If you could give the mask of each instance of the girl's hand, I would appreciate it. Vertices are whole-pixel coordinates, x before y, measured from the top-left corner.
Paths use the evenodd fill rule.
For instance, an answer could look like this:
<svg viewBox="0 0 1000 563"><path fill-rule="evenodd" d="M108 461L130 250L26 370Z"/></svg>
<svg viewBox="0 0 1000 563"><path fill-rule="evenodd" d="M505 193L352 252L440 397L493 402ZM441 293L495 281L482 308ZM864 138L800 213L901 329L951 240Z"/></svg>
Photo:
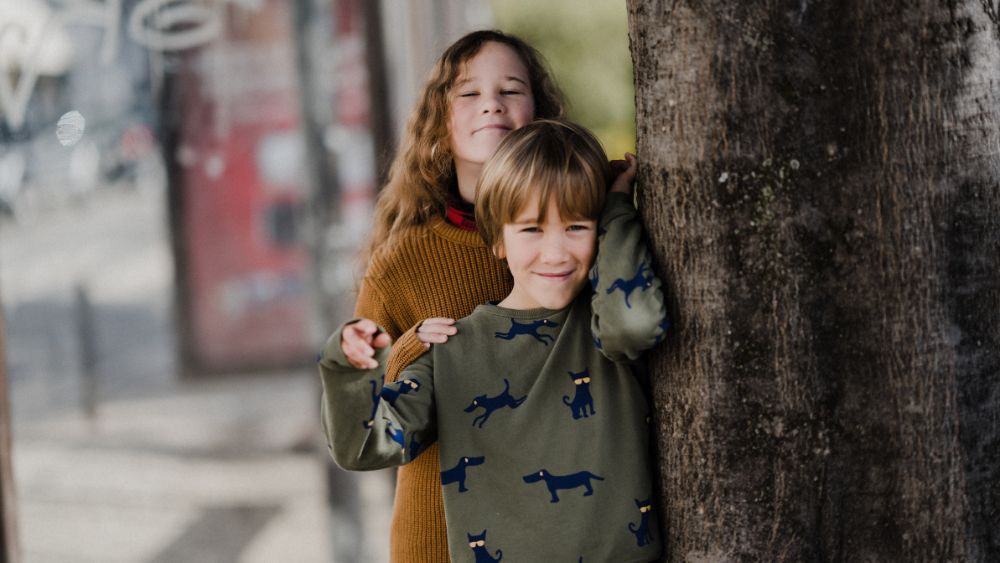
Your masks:
<svg viewBox="0 0 1000 563"><path fill-rule="evenodd" d="M360 369L372 369L378 367L378 363L374 358L375 350L387 347L391 342L389 335L379 330L378 326L372 321L368 319L363 319L348 325L343 329L341 342L342 350L349 363L354 367Z"/></svg>
<svg viewBox="0 0 1000 563"><path fill-rule="evenodd" d="M436 317L427 319L422 322L417 329L416 334L418 339L423 343L425 347L429 348L431 344L439 344L444 343L448 340L449 336L456 334L458 330L453 326L456 320L449 318Z"/></svg>
<svg viewBox="0 0 1000 563"><path fill-rule="evenodd" d="M610 192L619 192L628 194L632 194L633 190L633 186L637 170L637 157L633 154L629 153L625 153L625 160L614 160L610 162L613 176Z"/></svg>

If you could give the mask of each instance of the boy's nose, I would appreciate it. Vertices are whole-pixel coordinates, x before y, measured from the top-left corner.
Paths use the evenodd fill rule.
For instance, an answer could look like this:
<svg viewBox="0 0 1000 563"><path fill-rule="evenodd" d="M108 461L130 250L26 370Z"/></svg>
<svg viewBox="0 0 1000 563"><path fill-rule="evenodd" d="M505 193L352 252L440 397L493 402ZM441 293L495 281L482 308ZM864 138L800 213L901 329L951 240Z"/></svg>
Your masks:
<svg viewBox="0 0 1000 563"><path fill-rule="evenodd" d="M544 263L560 263L566 260L567 253L562 240L558 238L551 238L543 242L543 243L540 255L541 259Z"/></svg>

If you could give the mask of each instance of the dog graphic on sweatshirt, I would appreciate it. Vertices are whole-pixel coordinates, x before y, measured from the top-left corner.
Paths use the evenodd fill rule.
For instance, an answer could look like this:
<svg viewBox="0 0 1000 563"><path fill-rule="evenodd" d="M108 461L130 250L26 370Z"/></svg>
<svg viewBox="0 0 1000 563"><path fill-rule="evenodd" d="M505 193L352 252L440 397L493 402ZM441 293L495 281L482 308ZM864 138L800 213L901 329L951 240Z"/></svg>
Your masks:
<svg viewBox="0 0 1000 563"><path fill-rule="evenodd" d="M667 331L671 325L668 315L664 315L663 319L661 321L658 326L661 330L660 334L656 336L655 344L659 344L665 338Z"/></svg>
<svg viewBox="0 0 1000 563"><path fill-rule="evenodd" d="M402 395L408 394L412 392L417 392L420 388L420 384L418 380L414 379L403 379L394 387L383 387L380 394L381 398L393 407L397 399Z"/></svg>
<svg viewBox="0 0 1000 563"><path fill-rule="evenodd" d="M380 400L380 396L378 390L378 386L376 380L370 380L369 382L371 386L372 408L371 414L369 418L363 422L363 426L366 430L372 428Z"/></svg>
<svg viewBox="0 0 1000 563"><path fill-rule="evenodd" d="M410 437L409 458L411 461L417 458L418 455L423 451L424 443L417 440L418 432L413 432Z"/></svg>
<svg viewBox="0 0 1000 563"><path fill-rule="evenodd" d="M533 321L529 323L520 323L511 318L512 327L506 332L496 332L494 337L506 340L511 340L520 335L530 335L547 347L549 342L554 342L554 337L547 334L539 334L538 329L542 327L552 328L560 326L556 323L545 319Z"/></svg>
<svg viewBox="0 0 1000 563"><path fill-rule="evenodd" d="M502 551L498 549L496 552L496 558L491 556L485 546L487 529L480 534L475 535L467 533L470 548L475 556L475 563L492 563L499 562L502 558Z"/></svg>
<svg viewBox="0 0 1000 563"><path fill-rule="evenodd" d="M404 430L395 428L391 420L387 418L382 418L386 423L385 432L391 439L399 445L401 449L405 449L405 437Z"/></svg>
<svg viewBox="0 0 1000 563"><path fill-rule="evenodd" d="M587 471L583 471L573 474L562 476L550 474L545 468L523 477L524 481L529 484L544 481L551 495L551 503L555 503L559 502L557 491L561 489L573 489L581 487L585 487L586 491L583 496L589 496L593 495L593 488L591 484L591 479L604 481L604 478Z"/></svg>
<svg viewBox="0 0 1000 563"><path fill-rule="evenodd" d="M628 280L620 278L616 279L607 290L607 294L613 293L616 289L621 290L625 296L625 303L627 308L631 308L629 297L634 290L639 289L643 291L651 285L653 278L652 272L648 268L645 263L641 263L634 277Z"/></svg>
<svg viewBox="0 0 1000 563"><path fill-rule="evenodd" d="M563 403L571 408L572 415L574 420L591 415L595 414L593 399L589 389L589 385L591 380L588 368L579 373L568 372L575 386L575 394L572 400L567 396L563 397Z"/></svg>
<svg viewBox="0 0 1000 563"><path fill-rule="evenodd" d="M463 411L470 414L479 408L483 408L485 412L475 417L472 424L481 428L495 410L506 407L513 409L521 405L526 399L526 395L516 400L510 393L509 381L504 378L505 388L500 394L494 397L489 397L486 395L481 395L473 399L470 405Z"/></svg>
<svg viewBox="0 0 1000 563"><path fill-rule="evenodd" d="M649 524L649 517L652 510L651 504L649 500L641 501L634 499L634 501L641 514L641 518L638 527L629 521L628 528L636 536L637 546L642 547L651 543L653 538L651 532Z"/></svg>
<svg viewBox="0 0 1000 563"><path fill-rule="evenodd" d="M456 466L447 470L441 472L441 478L442 486L457 482L459 485L459 493L469 491L465 486L466 476L466 467L482 465L486 459L483 455L478 457L466 457L460 458Z"/></svg>

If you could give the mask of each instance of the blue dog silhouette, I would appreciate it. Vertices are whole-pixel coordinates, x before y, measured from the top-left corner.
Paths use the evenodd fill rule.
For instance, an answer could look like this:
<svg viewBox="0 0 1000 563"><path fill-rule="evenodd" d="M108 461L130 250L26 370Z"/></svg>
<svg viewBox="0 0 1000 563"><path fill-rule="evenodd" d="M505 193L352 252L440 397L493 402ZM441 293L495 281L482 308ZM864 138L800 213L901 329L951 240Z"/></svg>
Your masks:
<svg viewBox="0 0 1000 563"><path fill-rule="evenodd" d="M417 432L413 432L410 438L409 459L412 460L416 458L422 451L425 444L417 440Z"/></svg>
<svg viewBox="0 0 1000 563"><path fill-rule="evenodd" d="M502 551L497 549L495 560L489 553L485 546L487 529L480 534L475 535L467 533L469 544L476 558L474 563L494 563L499 562L502 558Z"/></svg>
<svg viewBox="0 0 1000 563"><path fill-rule="evenodd" d="M417 392L420 388L420 384L418 380L414 379L404 379L396 383L394 387L383 387L380 394L381 398L394 407L396 401L400 395L408 394L411 392Z"/></svg>
<svg viewBox="0 0 1000 563"><path fill-rule="evenodd" d="M665 338L667 331L671 325L670 318L665 314L660 324L658 325L661 330L660 334L656 338L655 343L658 344Z"/></svg>
<svg viewBox="0 0 1000 563"><path fill-rule="evenodd" d="M562 489L574 489L580 487L586 487L586 491L583 496L589 496L593 495L593 488L590 482L591 479L604 480L604 478L587 471L582 471L574 474L562 476L550 474L545 468L523 477L523 481L530 484L544 480L551 495L551 503L559 502L559 498L557 494L557 490Z"/></svg>
<svg viewBox="0 0 1000 563"><path fill-rule="evenodd" d="M482 465L486 459L483 455L478 457L466 457L460 458L456 466L450 469L441 472L441 476L442 486L457 482L459 485L459 494L468 490L465 486L466 474L466 468L470 466Z"/></svg>
<svg viewBox="0 0 1000 563"><path fill-rule="evenodd" d="M634 277L628 280L620 278L616 279L607 290L607 294L610 294L619 288L625 295L625 303L627 308L631 308L629 301L630 294L636 289L644 290L651 285L653 278L652 271L651 273L645 263L641 263Z"/></svg>
<svg viewBox="0 0 1000 563"><path fill-rule="evenodd" d="M511 340L520 335L530 335L547 346L549 342L554 342L554 337L550 335L538 333L538 329L542 327L559 327L558 323L546 320L538 320L527 323L520 323L511 318L512 327L505 333L501 332L495 332L495 337L506 340Z"/></svg>
<svg viewBox="0 0 1000 563"><path fill-rule="evenodd" d="M589 371L587 368L582 372L578 373L568 372L575 385L575 394L572 400L567 396L562 397L564 404L570 407L574 420L591 415L595 414L593 399L589 389L590 380Z"/></svg>
<svg viewBox="0 0 1000 563"><path fill-rule="evenodd" d="M509 392L510 389L509 382L505 377L505 389L498 395L494 397L489 397L486 395L481 395L473 399L472 403L468 407L463 410L469 414L479 408L483 408L485 412L475 417L472 424L481 428L495 410L505 407L513 409L521 405L526 399L526 395L516 400Z"/></svg>
<svg viewBox="0 0 1000 563"><path fill-rule="evenodd" d="M395 428L391 420L384 418L383 419L386 423L385 431L394 442L398 443L401 449L405 448L405 435L403 430Z"/></svg>
<svg viewBox="0 0 1000 563"><path fill-rule="evenodd" d="M649 516L652 509L650 500L640 501L634 498L634 501L641 514L641 520L637 527L633 523L629 522L628 527L631 532L636 536L637 544L640 548L652 542L652 536L649 524Z"/></svg>

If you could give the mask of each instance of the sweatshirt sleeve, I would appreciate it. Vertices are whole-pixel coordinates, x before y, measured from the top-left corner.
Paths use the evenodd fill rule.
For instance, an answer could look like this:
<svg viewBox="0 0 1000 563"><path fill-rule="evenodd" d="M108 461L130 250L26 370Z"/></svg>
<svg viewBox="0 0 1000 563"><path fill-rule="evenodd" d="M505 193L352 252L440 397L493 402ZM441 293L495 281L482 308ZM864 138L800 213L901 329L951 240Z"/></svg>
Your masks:
<svg viewBox="0 0 1000 563"><path fill-rule="evenodd" d="M322 423L332 457L340 467L350 470L370 470L407 464L436 440L432 355L426 354L405 369L396 382L383 386L383 373L390 350L389 346L376 352L377 368L365 370L351 367L340 347L342 330L350 321L339 328L328 340L319 358L319 370L323 391L321 409Z"/></svg>
<svg viewBox="0 0 1000 563"><path fill-rule="evenodd" d="M650 253L643 240L642 227L629 195L615 192L608 194L598 231L599 240L597 257L589 276L594 293L592 300L592 331L595 342L605 356L614 361L636 360L642 352L652 347L661 340L669 325L666 313L661 283L651 269Z"/></svg>

